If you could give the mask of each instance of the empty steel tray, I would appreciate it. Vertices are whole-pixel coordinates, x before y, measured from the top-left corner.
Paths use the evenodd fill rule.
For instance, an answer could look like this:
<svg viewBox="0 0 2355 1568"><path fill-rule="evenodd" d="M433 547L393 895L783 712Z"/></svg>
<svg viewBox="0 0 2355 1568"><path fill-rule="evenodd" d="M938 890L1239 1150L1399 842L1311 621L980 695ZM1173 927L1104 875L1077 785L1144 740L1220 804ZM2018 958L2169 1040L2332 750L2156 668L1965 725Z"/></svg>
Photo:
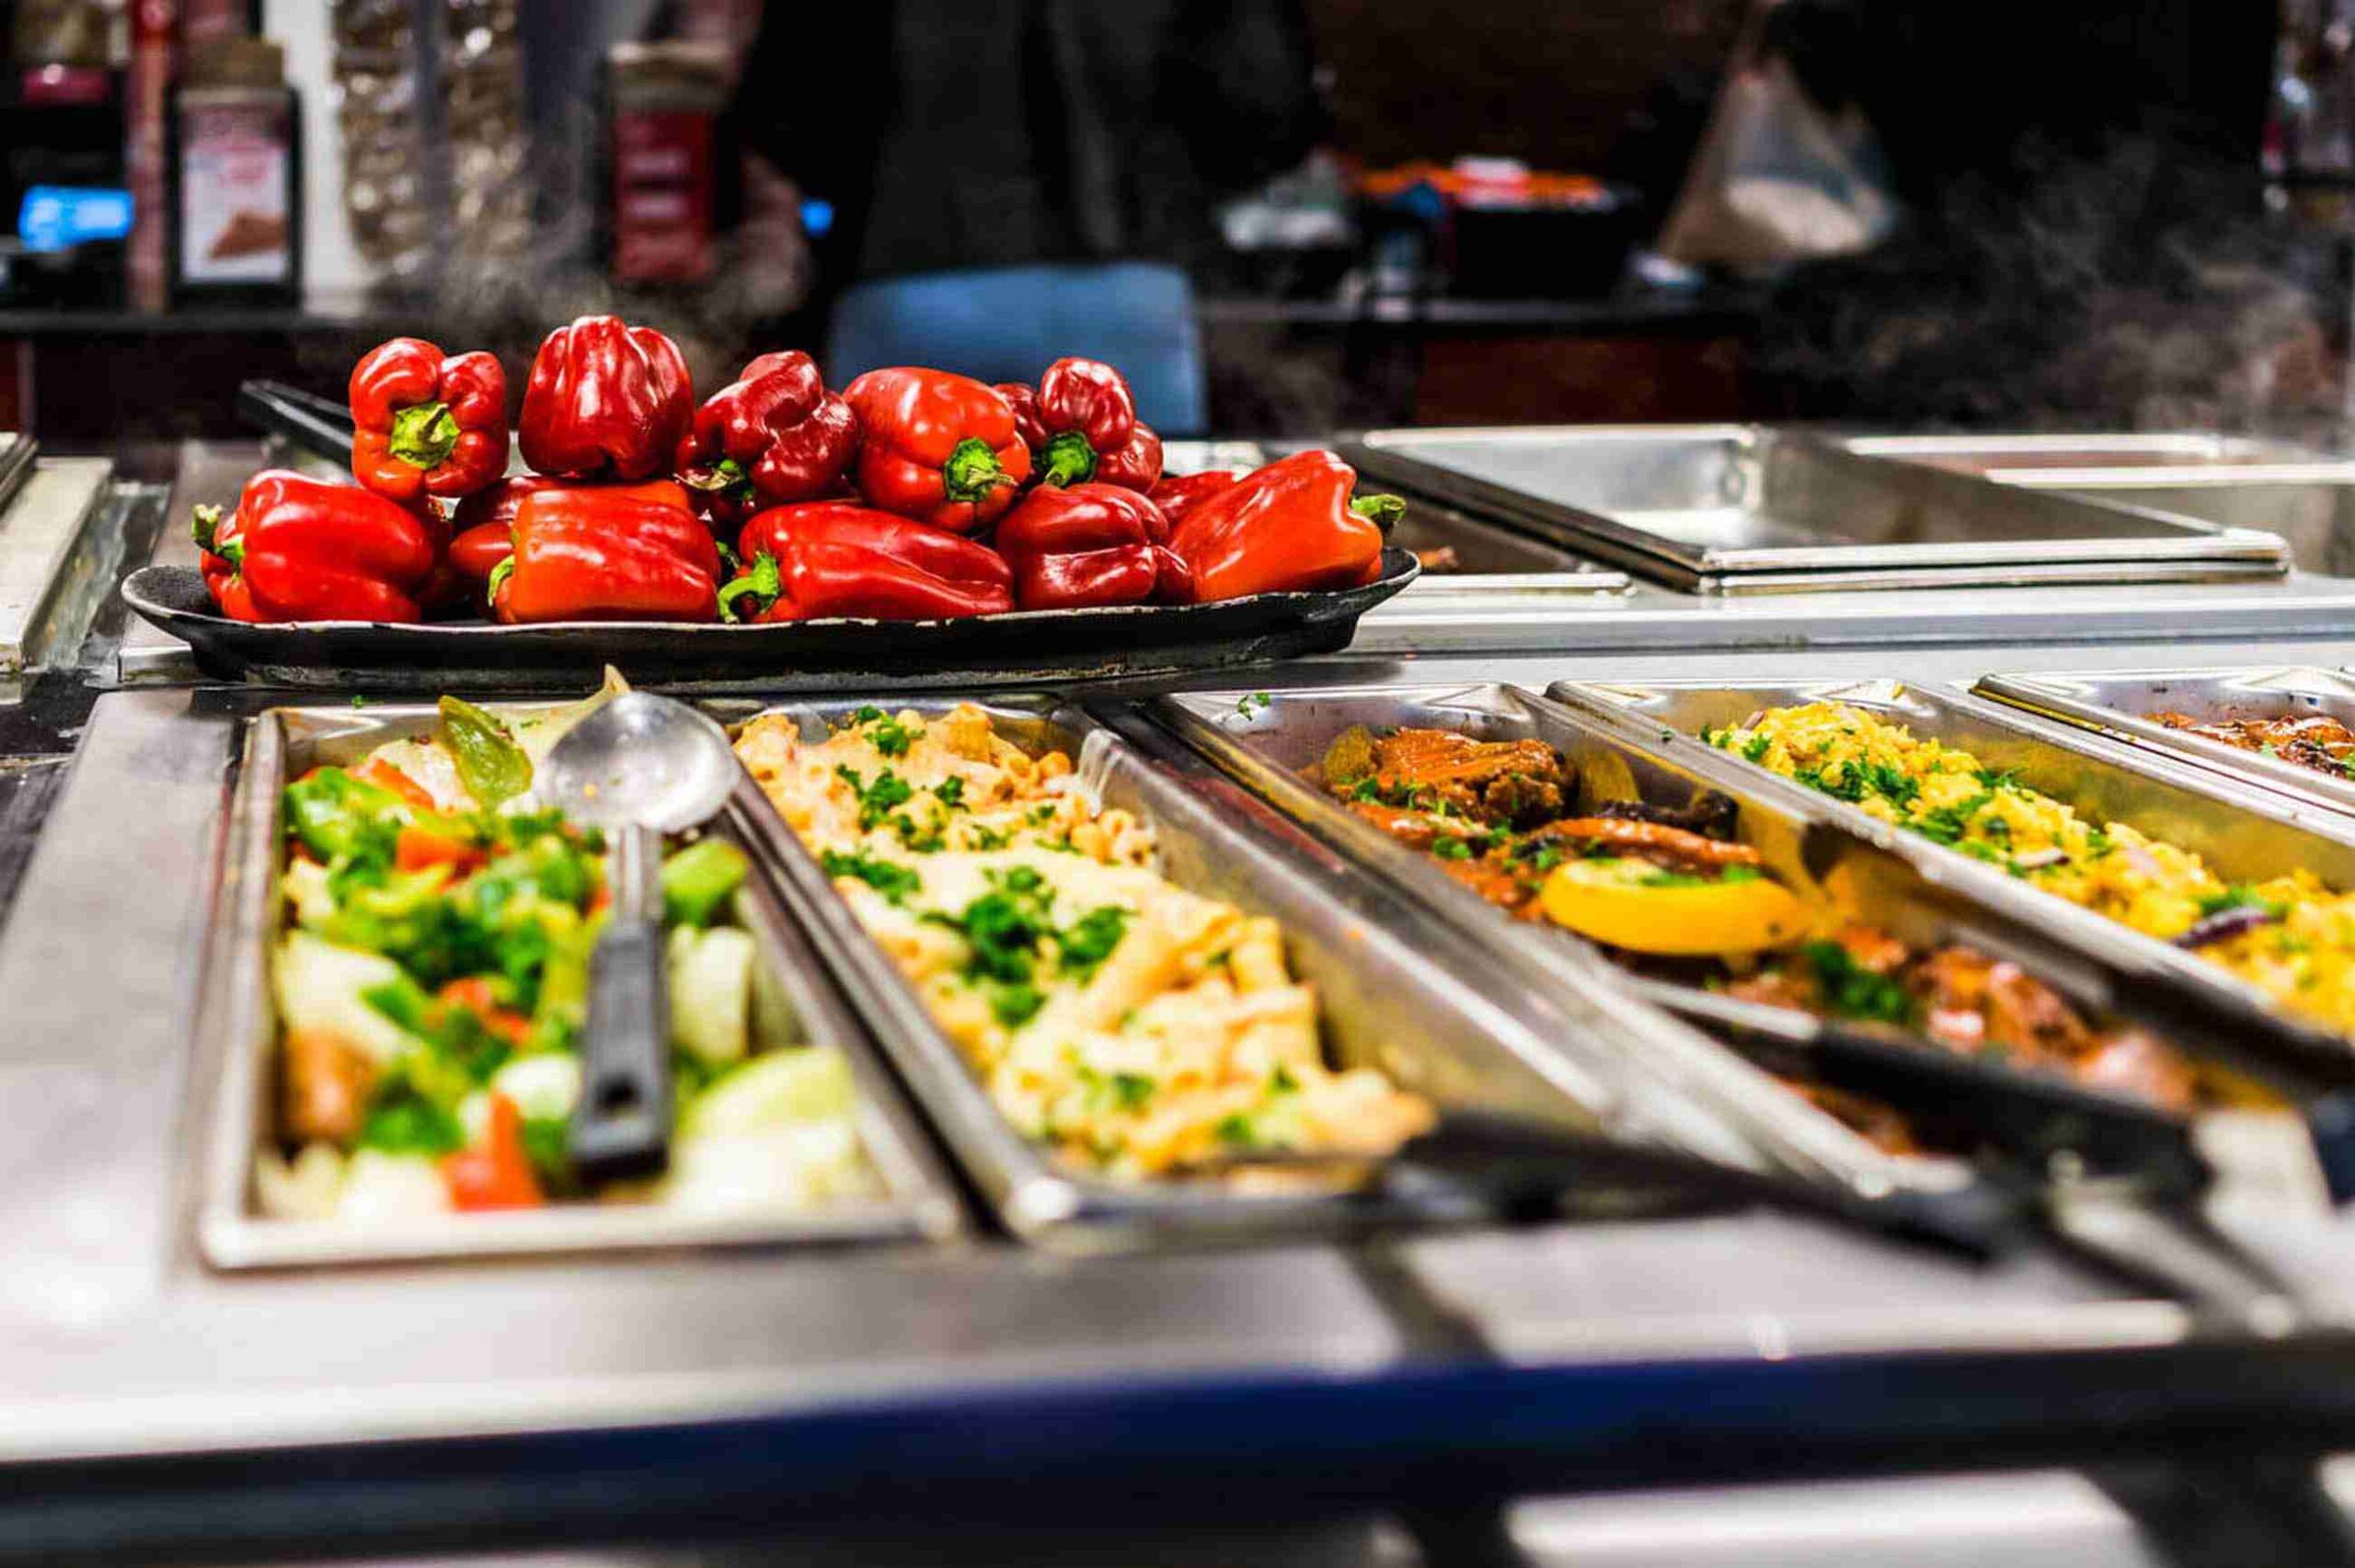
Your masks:
<svg viewBox="0 0 2355 1568"><path fill-rule="evenodd" d="M2286 537L2301 568L2337 575L2355 575L2355 460L2269 441L2197 431L2177 432L1856 438L1844 444L1856 453L1936 466L2027 488L2059 490L2090 500L2143 508L2231 527L2265 530Z"/></svg>
<svg viewBox="0 0 2355 1568"><path fill-rule="evenodd" d="M1342 449L1365 475L1499 519L1540 537L1689 591L1729 593L2097 582L2142 582L2277 576L2288 569L2288 544L2270 533L2008 486L1920 464L1859 456L1828 441L1752 425L1373 431Z"/></svg>

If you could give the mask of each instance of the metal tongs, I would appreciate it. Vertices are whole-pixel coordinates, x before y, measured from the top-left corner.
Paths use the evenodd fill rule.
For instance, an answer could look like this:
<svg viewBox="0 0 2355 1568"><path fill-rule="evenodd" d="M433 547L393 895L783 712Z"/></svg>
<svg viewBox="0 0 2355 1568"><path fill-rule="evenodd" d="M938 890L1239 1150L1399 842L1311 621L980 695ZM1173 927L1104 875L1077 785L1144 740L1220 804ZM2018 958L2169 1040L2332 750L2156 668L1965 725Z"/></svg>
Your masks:
<svg viewBox="0 0 2355 1568"><path fill-rule="evenodd" d="M1692 1021L1791 1057L1817 1082L1876 1100L1947 1141L1977 1150L1993 1180L2018 1197L2017 1217L2087 1263L2196 1306L2273 1330L2303 1306L2301 1288L2217 1226L2208 1200L2219 1176L2187 1121L2156 1107L1983 1059L1954 1056L1901 1034L1832 1021L1664 982L1639 979L1635 983L1645 998Z"/></svg>
<svg viewBox="0 0 2355 1568"><path fill-rule="evenodd" d="M1230 1176L1255 1170L1328 1173L1349 1191L1453 1189L1476 1199L1488 1210L1505 1219L1540 1219L1555 1216L1563 1197L1587 1188L1631 1190L1727 1206L1761 1207L1823 1219L1879 1237L1929 1245L1982 1262L2010 1253L2029 1235L2017 1196L1985 1182L1940 1190L1896 1188L1872 1195L1776 1173L1743 1170L1667 1147L1624 1142L1534 1119L1484 1111L1444 1112L1438 1125L1385 1155L1352 1150L1245 1150L1184 1167L1180 1173L1199 1177Z"/></svg>
<svg viewBox="0 0 2355 1568"><path fill-rule="evenodd" d="M236 400L238 413L255 426L319 457L344 466L350 463L353 444L353 422L347 405L274 380L252 379L241 383Z"/></svg>

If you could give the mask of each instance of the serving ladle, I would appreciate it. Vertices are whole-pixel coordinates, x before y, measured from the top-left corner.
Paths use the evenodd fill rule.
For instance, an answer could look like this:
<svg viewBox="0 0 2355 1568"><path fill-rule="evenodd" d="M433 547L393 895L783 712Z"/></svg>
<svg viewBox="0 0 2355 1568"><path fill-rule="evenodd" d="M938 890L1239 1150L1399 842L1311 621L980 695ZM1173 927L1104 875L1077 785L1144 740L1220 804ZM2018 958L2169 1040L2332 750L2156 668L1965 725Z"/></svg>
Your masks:
<svg viewBox="0 0 2355 1568"><path fill-rule="evenodd" d="M720 812L740 777L739 764L721 727L684 703L648 693L628 692L570 727L547 752L539 774L540 795L573 820L603 828L611 837L609 920L592 956L587 1016L581 1039L582 1087L569 1129L569 1152L578 1174L589 1182L657 1174L667 1165L673 1099L669 1059L671 1024L661 880L663 836L698 827Z"/></svg>

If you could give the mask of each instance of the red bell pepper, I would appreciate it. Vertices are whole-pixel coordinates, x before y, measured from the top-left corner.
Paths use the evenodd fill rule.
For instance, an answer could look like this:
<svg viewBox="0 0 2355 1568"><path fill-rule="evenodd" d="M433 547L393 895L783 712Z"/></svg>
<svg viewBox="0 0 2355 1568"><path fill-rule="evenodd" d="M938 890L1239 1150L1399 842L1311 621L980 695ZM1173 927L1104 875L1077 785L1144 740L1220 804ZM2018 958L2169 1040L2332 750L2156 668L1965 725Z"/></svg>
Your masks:
<svg viewBox="0 0 2355 1568"><path fill-rule="evenodd" d="M454 498L478 491L500 478L508 461L507 384L503 370L495 356L480 350L446 358L437 346L417 338L396 338L368 352L353 369L348 391L354 429L351 469L362 486L396 501L409 503L425 495Z"/></svg>
<svg viewBox="0 0 2355 1568"><path fill-rule="evenodd" d="M317 480L289 471L270 469L247 480L235 512L224 520L219 507L197 507L193 529L205 580L223 613L240 621L268 623L311 620L417 621L421 616L420 599L438 565L439 523L368 489Z"/></svg>
<svg viewBox="0 0 2355 1568"><path fill-rule="evenodd" d="M1396 497L1370 496L1351 500L1355 472L1330 451L1309 449L1264 466L1198 505L1174 530L1169 544L1194 570L1199 599L1212 601L1264 592L1337 589L1368 583L1380 574L1384 521L1394 519L1404 508Z"/></svg>
<svg viewBox="0 0 2355 1568"><path fill-rule="evenodd" d="M546 1200L523 1140L523 1122L520 1110L506 1094L491 1093L483 1138L479 1144L442 1156L440 1166L452 1207L462 1212L542 1207Z"/></svg>
<svg viewBox="0 0 2355 1568"><path fill-rule="evenodd" d="M1108 363L1081 358L1064 358L1049 366L1035 388L1023 383L999 383L996 389L1015 409L1019 433L1031 452L1034 471L1041 483L1058 487L1091 481L1147 492L1161 475L1162 444L1156 434L1136 418L1132 392L1122 374Z"/></svg>
<svg viewBox="0 0 2355 1568"><path fill-rule="evenodd" d="M620 487L538 490L525 498L512 525L513 553L490 578L489 591L494 615L507 624L582 620L666 620L708 622L718 616L719 549L706 527L687 510Z"/></svg>
<svg viewBox="0 0 2355 1568"><path fill-rule="evenodd" d="M1193 573L1167 546L1169 524L1151 500L1136 491L1102 484L1082 484L1064 488L1042 486L1031 492L998 524L993 543L1014 570L1017 601L1023 610L1080 608L1146 602L1184 603L1193 599Z"/></svg>
<svg viewBox="0 0 2355 1568"><path fill-rule="evenodd" d="M767 623L828 617L913 620L956 618L1013 610L1012 570L996 552L976 542L906 518L844 502L818 502L765 510L746 524L739 543L747 570L720 591L733 617Z"/></svg>
<svg viewBox="0 0 2355 1568"><path fill-rule="evenodd" d="M675 471L680 481L695 491L707 520L730 532L762 507L811 501L838 486L856 453L859 430L856 417L841 396L826 391L816 364L807 353L789 350L762 355L746 365L737 380L704 402L678 452Z"/></svg>
<svg viewBox="0 0 2355 1568"><path fill-rule="evenodd" d="M538 475L521 475L505 479L460 501L452 521L456 532L448 548L448 563L455 573L477 583L487 582L496 566L512 552L512 523L526 497L546 490L589 490L600 493L638 497L684 510L691 509L687 489L672 480L654 480L633 486L590 486Z"/></svg>
<svg viewBox="0 0 2355 1568"><path fill-rule="evenodd" d="M1030 471L1030 453L1017 434L1013 408L992 387L962 376L916 367L871 371L855 380L843 395L859 420L862 442L856 465L857 489L870 507L959 532L971 532L994 521L1011 507Z"/></svg>
<svg viewBox="0 0 2355 1568"><path fill-rule="evenodd" d="M531 467L545 475L581 479L642 480L668 471L694 414L692 385L684 361L672 340L652 328L626 326L617 316L582 316L549 333L534 357L523 402L519 435L523 455Z"/></svg>
<svg viewBox="0 0 2355 1568"><path fill-rule="evenodd" d="M1235 486L1246 476L1245 471L1236 469L1212 469L1183 475L1166 476L1154 483L1147 493L1175 528L1195 509L1212 497Z"/></svg>

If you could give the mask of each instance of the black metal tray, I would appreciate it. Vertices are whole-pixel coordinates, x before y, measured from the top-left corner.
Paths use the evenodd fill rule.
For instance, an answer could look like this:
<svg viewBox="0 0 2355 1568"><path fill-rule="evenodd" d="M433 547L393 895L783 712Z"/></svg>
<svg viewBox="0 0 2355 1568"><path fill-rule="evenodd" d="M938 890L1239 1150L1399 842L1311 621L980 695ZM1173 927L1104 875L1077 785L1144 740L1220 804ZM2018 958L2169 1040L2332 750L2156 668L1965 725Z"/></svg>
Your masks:
<svg viewBox="0 0 2355 1568"><path fill-rule="evenodd" d="M697 692L831 692L937 681L953 674L964 685L1057 684L1076 681L1151 676L1284 659L1340 649L1350 642L1361 614L1404 589L1420 572L1411 553L1386 546L1380 578L1363 587L1332 591L1269 593L1203 604L1021 612L964 619L902 622L839 618L764 625L578 622L511 626L476 622L407 624L363 622L242 623L219 615L195 568L154 565L132 573L121 588L127 604L158 628L187 642L206 675L284 687L439 691L456 685L485 692L549 690L596 680L604 665L616 665L635 682Z"/></svg>

